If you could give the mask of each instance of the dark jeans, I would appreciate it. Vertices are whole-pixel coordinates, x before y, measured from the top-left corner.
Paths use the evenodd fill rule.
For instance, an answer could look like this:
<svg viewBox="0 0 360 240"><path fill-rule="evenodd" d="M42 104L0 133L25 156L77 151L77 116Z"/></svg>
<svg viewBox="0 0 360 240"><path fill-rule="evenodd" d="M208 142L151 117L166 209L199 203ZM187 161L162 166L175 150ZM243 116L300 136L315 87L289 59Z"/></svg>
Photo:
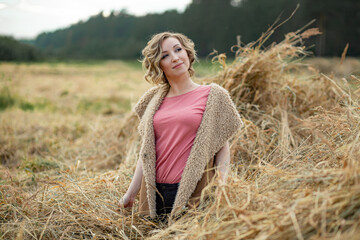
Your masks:
<svg viewBox="0 0 360 240"><path fill-rule="evenodd" d="M178 188L179 183L172 184L164 183L156 183L156 186L158 191L156 194L156 209L157 215L163 215L171 213L175 199Z"/></svg>

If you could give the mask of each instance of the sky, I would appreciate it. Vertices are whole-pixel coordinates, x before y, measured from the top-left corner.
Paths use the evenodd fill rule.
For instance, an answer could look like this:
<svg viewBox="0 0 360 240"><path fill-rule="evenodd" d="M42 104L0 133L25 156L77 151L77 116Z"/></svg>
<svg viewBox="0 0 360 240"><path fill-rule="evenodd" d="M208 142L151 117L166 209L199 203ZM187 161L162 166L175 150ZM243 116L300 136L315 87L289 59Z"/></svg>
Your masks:
<svg viewBox="0 0 360 240"><path fill-rule="evenodd" d="M148 13L160 13L170 9L177 9L181 13L192 0L0 0L0 35L9 35L19 39L29 39L34 38L40 33L47 31L53 31L57 29L66 27L78 22L81 20L86 21L89 17L97 14L102 11L105 16L109 15L112 10L119 11L125 8L128 13L138 16Z"/></svg>

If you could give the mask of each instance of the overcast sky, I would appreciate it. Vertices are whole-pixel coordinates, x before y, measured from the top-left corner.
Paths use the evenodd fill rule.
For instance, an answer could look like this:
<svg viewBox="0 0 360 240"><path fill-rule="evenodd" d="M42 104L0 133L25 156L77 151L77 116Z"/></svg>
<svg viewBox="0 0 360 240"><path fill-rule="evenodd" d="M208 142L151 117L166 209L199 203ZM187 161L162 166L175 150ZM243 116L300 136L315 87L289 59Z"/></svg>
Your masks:
<svg viewBox="0 0 360 240"><path fill-rule="evenodd" d="M40 33L46 31L51 31L68 26L81 20L86 20L91 16L103 11L105 15L110 13L111 10L117 10L126 9L128 13L135 15L143 15L147 13L162 12L169 9L176 9L182 12L191 1L192 0L0 0L0 35L10 35L16 38L33 38Z"/></svg>

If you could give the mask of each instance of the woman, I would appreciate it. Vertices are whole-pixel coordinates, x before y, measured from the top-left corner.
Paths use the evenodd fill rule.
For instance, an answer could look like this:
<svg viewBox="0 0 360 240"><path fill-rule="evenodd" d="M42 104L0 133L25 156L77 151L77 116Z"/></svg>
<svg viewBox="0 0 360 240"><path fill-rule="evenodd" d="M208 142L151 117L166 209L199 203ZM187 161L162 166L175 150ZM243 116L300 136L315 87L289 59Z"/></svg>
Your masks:
<svg viewBox="0 0 360 240"><path fill-rule="evenodd" d="M184 35L177 33L164 32L154 35L142 52L144 57L142 62L145 72L145 79L158 85L146 91L134 108L134 110L140 120L138 130L142 138L142 143L138 161L134 176L128 190L119 203L121 207L132 207L137 194L140 189L139 212L153 217L164 214L179 214L185 207L198 206L202 190L214 177L216 171L222 182L226 182L230 159L229 145L228 141L236 132L242 124L240 117L227 91L218 85L213 83L209 85L199 85L190 78L195 73L192 65L196 58L193 42Z"/></svg>

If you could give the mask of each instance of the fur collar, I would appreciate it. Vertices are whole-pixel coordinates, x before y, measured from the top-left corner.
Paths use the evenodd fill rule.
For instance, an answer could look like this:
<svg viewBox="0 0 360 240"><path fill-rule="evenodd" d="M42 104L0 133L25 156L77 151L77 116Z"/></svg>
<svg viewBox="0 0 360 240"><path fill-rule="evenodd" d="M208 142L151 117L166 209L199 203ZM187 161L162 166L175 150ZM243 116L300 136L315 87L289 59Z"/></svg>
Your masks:
<svg viewBox="0 0 360 240"><path fill-rule="evenodd" d="M194 191L198 183L202 176L207 163L223 146L227 140L235 134L242 124L239 114L229 95L228 91L214 83L210 83L211 88L201 123L199 127L179 185L173 208L172 215L176 213L186 206L187 202ZM153 126L153 117L163 100L169 90L169 86L161 85L149 89L141 98L134 108L134 111L138 116L140 120L138 130L142 138L139 160L143 161L143 172L147 189L147 197L151 218L156 216L156 193L155 176L156 172L155 167L156 161L155 142L155 138Z"/></svg>

